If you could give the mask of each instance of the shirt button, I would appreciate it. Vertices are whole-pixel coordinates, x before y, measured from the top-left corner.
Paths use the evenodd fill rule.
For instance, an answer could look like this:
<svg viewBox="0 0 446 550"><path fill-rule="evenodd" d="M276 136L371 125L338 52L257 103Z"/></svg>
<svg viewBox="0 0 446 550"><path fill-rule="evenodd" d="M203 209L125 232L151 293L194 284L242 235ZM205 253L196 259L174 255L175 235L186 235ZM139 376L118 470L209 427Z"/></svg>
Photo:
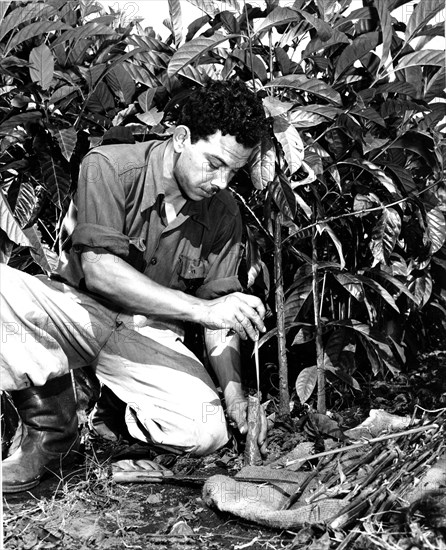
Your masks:
<svg viewBox="0 0 446 550"><path fill-rule="evenodd" d="M157 258L155 257L153 257L150 262L152 265L156 265L157 263Z"/></svg>

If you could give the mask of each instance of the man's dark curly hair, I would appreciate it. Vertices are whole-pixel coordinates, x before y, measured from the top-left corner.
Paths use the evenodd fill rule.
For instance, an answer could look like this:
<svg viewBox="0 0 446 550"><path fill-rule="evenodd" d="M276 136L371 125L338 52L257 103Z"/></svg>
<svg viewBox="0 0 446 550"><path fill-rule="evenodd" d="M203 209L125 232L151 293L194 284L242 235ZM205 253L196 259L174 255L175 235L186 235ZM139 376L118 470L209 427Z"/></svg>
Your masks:
<svg viewBox="0 0 446 550"><path fill-rule="evenodd" d="M255 93L249 90L245 83L240 80L218 81L211 80L203 88L193 91L183 106L177 124L184 124L190 129L192 144L201 139L205 139L219 130L224 135L228 134L234 136L237 142L247 147L252 147L258 144L266 131L266 118L262 103Z"/></svg>

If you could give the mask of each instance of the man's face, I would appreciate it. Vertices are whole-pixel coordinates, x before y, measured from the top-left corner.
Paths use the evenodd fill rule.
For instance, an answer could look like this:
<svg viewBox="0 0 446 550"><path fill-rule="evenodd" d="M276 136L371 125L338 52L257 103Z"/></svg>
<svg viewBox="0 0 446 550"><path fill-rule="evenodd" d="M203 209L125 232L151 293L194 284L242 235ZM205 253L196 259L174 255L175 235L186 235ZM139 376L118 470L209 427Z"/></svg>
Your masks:
<svg viewBox="0 0 446 550"><path fill-rule="evenodd" d="M191 200L198 201L208 198L220 190L226 188L236 172L247 163L254 148L247 148L236 141L235 137L231 135L223 135L218 131L206 139L202 139L192 144L190 138L190 133L187 127L181 126L176 129L179 135L174 135L174 144L175 150L179 155L174 170L174 174L182 192Z"/></svg>

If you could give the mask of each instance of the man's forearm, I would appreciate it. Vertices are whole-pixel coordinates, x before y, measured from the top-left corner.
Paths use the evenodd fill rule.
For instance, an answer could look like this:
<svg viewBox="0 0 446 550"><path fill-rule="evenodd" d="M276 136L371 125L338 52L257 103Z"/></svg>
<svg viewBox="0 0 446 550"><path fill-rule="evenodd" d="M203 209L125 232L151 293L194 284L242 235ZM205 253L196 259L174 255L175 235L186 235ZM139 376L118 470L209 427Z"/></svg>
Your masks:
<svg viewBox="0 0 446 550"><path fill-rule="evenodd" d="M244 398L244 393L241 380L240 341L238 335L234 334L228 336L226 328L223 330L205 330L205 341L209 359L212 368L216 375L222 390L226 399L239 399Z"/></svg>
<svg viewBox="0 0 446 550"><path fill-rule="evenodd" d="M82 259L83 266L88 290L100 295L114 304L121 307L130 312L147 316L155 315L170 319L179 319L192 322L200 322L200 315L199 311L203 301L185 293L162 286L136 270L125 261L111 254L104 254L84 253Z"/></svg>

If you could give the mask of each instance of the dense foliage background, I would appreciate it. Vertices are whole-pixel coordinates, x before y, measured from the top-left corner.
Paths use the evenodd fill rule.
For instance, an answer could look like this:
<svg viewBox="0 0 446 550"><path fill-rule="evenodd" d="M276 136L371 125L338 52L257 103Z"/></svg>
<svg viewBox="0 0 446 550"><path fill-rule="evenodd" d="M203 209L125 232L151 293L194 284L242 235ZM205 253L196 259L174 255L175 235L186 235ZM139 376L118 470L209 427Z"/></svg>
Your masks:
<svg viewBox="0 0 446 550"><path fill-rule="evenodd" d="M177 110L193 86L201 86L209 77L223 79L240 78L261 95L270 121L271 137L262 144L252 168L238 175L233 187L246 220L247 235L244 279L248 291L259 293L271 307L270 330L261 340L263 390L280 395L280 414L289 412L289 387L295 387L300 402L313 402L317 388L317 408L325 412L327 381L329 407L335 396L359 393L371 375L387 378L399 372L417 352L439 344L432 340L430 327L446 327L445 189L444 185L445 51L431 48L431 40L444 32L441 0L420 0L406 21L397 20L396 9L408 3L404 0L363 0L363 7L352 9L350 0L297 0L283 8L276 0L266 0L261 7L247 3L192 0L204 13L183 32L180 0L170 0L169 39L162 41L156 33L91 0L1 1L0 6L0 152L1 261L32 273L55 270L61 222L75 190L79 162L88 149L102 143L141 141L168 132Z"/></svg>

